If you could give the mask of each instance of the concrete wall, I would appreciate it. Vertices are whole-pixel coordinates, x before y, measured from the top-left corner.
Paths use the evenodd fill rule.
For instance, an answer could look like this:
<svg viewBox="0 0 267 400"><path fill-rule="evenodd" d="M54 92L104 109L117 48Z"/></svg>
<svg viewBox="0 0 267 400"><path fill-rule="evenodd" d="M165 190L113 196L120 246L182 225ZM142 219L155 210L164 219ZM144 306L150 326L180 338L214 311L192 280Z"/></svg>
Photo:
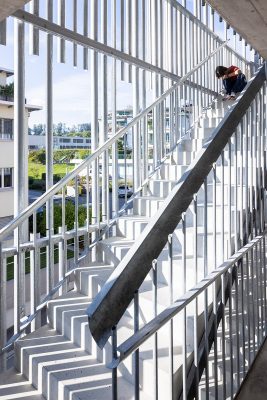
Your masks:
<svg viewBox="0 0 267 400"><path fill-rule="evenodd" d="M7 73L4 72L0 73L0 85L2 85L2 86L6 84L6 74Z"/></svg>
<svg viewBox="0 0 267 400"><path fill-rule="evenodd" d="M9 139L0 139L0 168L14 168L14 141ZM4 188L0 190L0 217L4 217L9 216L14 214L14 188ZM8 106L5 104L0 104L0 118L5 118L14 119L14 106ZM25 165L28 171L28 112L29 111L25 110L25 124L26 142L24 154ZM25 184L25 193L26 199L28 194L28 179L26 179ZM14 172L13 174L13 185L14 183ZM28 176L28 172L25 174Z"/></svg>
<svg viewBox="0 0 267 400"><path fill-rule="evenodd" d="M0 168L13 168L14 166L14 142L11 140L0 139Z"/></svg>
<svg viewBox="0 0 267 400"><path fill-rule="evenodd" d="M0 217L12 216L14 213L14 189L12 188L3 188L5 189L0 189Z"/></svg>

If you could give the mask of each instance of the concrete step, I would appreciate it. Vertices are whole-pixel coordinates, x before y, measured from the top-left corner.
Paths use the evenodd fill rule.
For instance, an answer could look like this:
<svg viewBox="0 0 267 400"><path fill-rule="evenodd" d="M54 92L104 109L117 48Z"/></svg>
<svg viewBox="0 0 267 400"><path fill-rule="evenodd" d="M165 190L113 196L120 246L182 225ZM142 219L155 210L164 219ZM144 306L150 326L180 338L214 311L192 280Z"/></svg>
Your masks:
<svg viewBox="0 0 267 400"><path fill-rule="evenodd" d="M139 215L141 216L152 217L157 211L162 204L164 200L164 198L152 196L138 196L140 197L136 197L133 201L133 214Z"/></svg>
<svg viewBox="0 0 267 400"><path fill-rule="evenodd" d="M68 399L67 392L70 396L71 391L75 386L76 397L85 390L94 392L95 399L102 399L111 394L111 389L110 385L111 379L111 370L93 356L76 346L62 335L60 343L52 343L50 338L60 336L55 331L47 328L51 336L40 338L38 330L28 338L20 340L16 346L16 351L23 352L23 367L22 371L29 381L49 400L63 400ZM126 399L133 399L133 387L124 379L120 377L120 384Z"/></svg>
<svg viewBox="0 0 267 400"><path fill-rule="evenodd" d="M0 400L13 400L17 399L30 400L45 400L42 394L38 392L38 390L34 387L32 385L23 375L13 368L12 368L0 374Z"/></svg>
<svg viewBox="0 0 267 400"><path fill-rule="evenodd" d="M116 236L124 236L128 238L126 239L133 240L134 240L139 237L142 232L147 225L149 221L149 218L137 215L127 215L125 216L119 217L116 225L117 231Z"/></svg>
<svg viewBox="0 0 267 400"><path fill-rule="evenodd" d="M178 182L175 180L163 180L157 179L159 180L154 179L156 180L150 180L148 184L148 189L149 193L153 196L165 198L171 191L176 184Z"/></svg>
<svg viewBox="0 0 267 400"><path fill-rule="evenodd" d="M104 253L104 257L107 264L112 264L116 267L122 259L127 253L130 248L133 244L134 240L119 236L117 237L115 236L110 238L102 240L99 244L99 246L103 252Z"/></svg>
<svg viewBox="0 0 267 400"><path fill-rule="evenodd" d="M159 179L171 180L178 181L181 177L188 167L187 165L174 165L169 163L166 163L162 164L158 172L155 174L154 179L158 180Z"/></svg>

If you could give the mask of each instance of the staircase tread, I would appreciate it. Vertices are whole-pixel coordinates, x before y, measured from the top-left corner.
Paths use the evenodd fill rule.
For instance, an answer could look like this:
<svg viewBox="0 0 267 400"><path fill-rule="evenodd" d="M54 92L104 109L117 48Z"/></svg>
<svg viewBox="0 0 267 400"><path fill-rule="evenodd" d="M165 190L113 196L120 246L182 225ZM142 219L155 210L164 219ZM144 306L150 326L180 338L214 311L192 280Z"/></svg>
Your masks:
<svg viewBox="0 0 267 400"><path fill-rule="evenodd" d="M150 217L148 217L136 214L126 214L128 215L123 215L119 217L119 220L131 220L142 221L146 222L150 220Z"/></svg>
<svg viewBox="0 0 267 400"><path fill-rule="evenodd" d="M23 399L28 400L28 399L35 400L43 400L44 398L31 384L25 377L14 368L12 368L0 374L0 399L7 400Z"/></svg>
<svg viewBox="0 0 267 400"><path fill-rule="evenodd" d="M103 243L107 245L118 245L125 246L129 245L131 246L135 241L136 240L125 238L127 237L119 236L115 236L108 238L101 241Z"/></svg>
<svg viewBox="0 0 267 400"><path fill-rule="evenodd" d="M134 198L138 200L140 199L147 200L145 201L149 200L153 200L162 201L166 198L164 197L157 196L151 195L145 195L141 196L138 196Z"/></svg>

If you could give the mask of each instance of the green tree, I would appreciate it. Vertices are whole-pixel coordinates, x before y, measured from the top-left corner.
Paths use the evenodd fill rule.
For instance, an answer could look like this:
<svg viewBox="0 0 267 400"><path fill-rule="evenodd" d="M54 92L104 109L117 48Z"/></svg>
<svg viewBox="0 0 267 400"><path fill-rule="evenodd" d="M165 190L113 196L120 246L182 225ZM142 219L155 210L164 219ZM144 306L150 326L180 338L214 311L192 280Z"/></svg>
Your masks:
<svg viewBox="0 0 267 400"><path fill-rule="evenodd" d="M65 208L65 218L67 229L70 230L74 228L75 216L75 205L70 201L66 201ZM37 215L37 230L42 236L46 236L46 210L45 210ZM57 234L58 228L62 226L62 205L54 205L54 229ZM84 226L86 221L87 215L86 207L82 206L78 206L78 222L79 226Z"/></svg>

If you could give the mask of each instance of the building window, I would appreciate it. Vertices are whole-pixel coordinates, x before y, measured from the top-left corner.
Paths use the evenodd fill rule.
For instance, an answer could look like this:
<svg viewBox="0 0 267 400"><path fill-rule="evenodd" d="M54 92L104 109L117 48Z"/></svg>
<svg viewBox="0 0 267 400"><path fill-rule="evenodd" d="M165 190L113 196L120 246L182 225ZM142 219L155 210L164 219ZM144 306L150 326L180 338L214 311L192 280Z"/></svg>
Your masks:
<svg viewBox="0 0 267 400"><path fill-rule="evenodd" d="M0 188L9 188L13 186L13 168L0 168Z"/></svg>
<svg viewBox="0 0 267 400"><path fill-rule="evenodd" d="M13 120L11 119L7 119L1 118L0 121L0 138L3 139L13 139Z"/></svg>
<svg viewBox="0 0 267 400"><path fill-rule="evenodd" d="M59 142L60 141L62 143L69 143L72 141L70 139L60 138Z"/></svg>
<svg viewBox="0 0 267 400"><path fill-rule="evenodd" d="M83 143L83 139L73 139L73 143Z"/></svg>

